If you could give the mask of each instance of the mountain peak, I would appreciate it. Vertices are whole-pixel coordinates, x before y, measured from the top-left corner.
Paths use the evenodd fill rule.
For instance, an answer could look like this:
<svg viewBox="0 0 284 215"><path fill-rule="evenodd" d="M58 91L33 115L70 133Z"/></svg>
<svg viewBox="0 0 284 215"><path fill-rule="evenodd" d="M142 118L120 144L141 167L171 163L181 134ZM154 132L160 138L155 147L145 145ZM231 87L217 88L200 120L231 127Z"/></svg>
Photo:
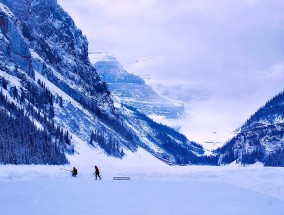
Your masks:
<svg viewBox="0 0 284 215"><path fill-rule="evenodd" d="M114 61L118 63L118 62L114 55L111 54L107 52L99 51L89 51L89 58L91 63L94 64L100 61Z"/></svg>

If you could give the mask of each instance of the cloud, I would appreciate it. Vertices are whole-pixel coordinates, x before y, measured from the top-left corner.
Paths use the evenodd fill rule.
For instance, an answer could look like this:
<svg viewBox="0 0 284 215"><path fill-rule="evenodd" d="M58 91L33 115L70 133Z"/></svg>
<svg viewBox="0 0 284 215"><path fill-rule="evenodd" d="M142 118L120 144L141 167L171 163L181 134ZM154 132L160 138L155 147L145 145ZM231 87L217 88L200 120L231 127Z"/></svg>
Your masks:
<svg viewBox="0 0 284 215"><path fill-rule="evenodd" d="M253 64L245 60L261 62L263 57L271 56L271 52L277 52L283 48L283 43L278 49L276 43L272 44L283 32L275 28L281 28L282 12L278 6L282 4L277 1L269 1L269 4L261 4L257 1L240 0L234 1L223 0L211 1L181 0L175 1L153 0L139 0L135 1L129 0L87 0L83 2L76 0L58 0L72 15L88 37L93 46L112 52L126 64L133 62L138 58L155 55L168 57L168 60L175 60L172 55L179 56L177 63L183 60L191 64L187 65L192 67L205 61L207 65L212 64L212 67L239 67L245 64ZM261 48L266 48L265 52Z"/></svg>
<svg viewBox="0 0 284 215"><path fill-rule="evenodd" d="M284 2L280 0L263 1L257 0L238 0L234 1L222 0L211 1L205 0L179 0L175 1L155 0L87 0L83 1L75 0L58 0L61 5L72 15L78 25L88 37L91 47L112 53L126 66L133 64L138 59L150 56L160 56L164 59L160 67L156 66L150 71L154 77L158 77L161 72L160 80L172 80L174 71L176 81L186 82L200 87L217 89L221 91L233 82L242 82L231 87L238 91L240 85L254 85L254 80L249 79L247 75L250 71L265 70L276 64L281 64L283 60L284 44L283 40L284 34ZM272 83L265 83L271 86L271 94L275 93L280 90L274 88Z"/></svg>

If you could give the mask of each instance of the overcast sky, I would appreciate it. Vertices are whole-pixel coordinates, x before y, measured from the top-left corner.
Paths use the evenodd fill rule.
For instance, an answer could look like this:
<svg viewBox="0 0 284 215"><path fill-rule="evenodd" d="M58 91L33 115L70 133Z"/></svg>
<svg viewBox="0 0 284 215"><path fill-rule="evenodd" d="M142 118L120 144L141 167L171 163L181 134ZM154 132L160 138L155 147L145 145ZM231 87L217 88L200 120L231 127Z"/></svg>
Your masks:
<svg viewBox="0 0 284 215"><path fill-rule="evenodd" d="M183 94L188 110L185 124L190 124L190 132L183 128L184 133L196 132L205 129L209 130L224 129L232 130L242 125L248 117L269 99L284 89L284 0L177 0L173 1L165 0L58 0L59 4L72 16L78 26L88 38L91 48L102 51L106 51L115 55L122 64L131 72L149 73L152 79L148 83L164 85L175 85L174 89L180 88L179 93ZM146 58L148 62L144 64L137 60ZM195 98L196 103L188 98Z"/></svg>

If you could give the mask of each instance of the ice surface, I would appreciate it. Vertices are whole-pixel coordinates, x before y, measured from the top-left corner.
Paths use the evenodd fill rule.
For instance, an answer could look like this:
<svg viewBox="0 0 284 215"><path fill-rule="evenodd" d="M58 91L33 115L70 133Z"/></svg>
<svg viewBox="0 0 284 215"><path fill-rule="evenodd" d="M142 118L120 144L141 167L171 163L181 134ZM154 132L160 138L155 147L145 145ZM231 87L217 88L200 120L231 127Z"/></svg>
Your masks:
<svg viewBox="0 0 284 215"><path fill-rule="evenodd" d="M161 167L141 167L107 166L95 164L100 168L103 180L95 182L93 174L94 166L77 166L79 173L77 178L72 178L69 172L59 168L71 169L73 166L0 166L0 196L1 214L23 215L28 214L52 215L61 214L145 214L200 214L237 215L241 214L246 215L283 215L284 207L284 168L265 168L260 166L242 167L215 167L197 166L179 167L175 166ZM129 176L131 181L112 181L113 176Z"/></svg>

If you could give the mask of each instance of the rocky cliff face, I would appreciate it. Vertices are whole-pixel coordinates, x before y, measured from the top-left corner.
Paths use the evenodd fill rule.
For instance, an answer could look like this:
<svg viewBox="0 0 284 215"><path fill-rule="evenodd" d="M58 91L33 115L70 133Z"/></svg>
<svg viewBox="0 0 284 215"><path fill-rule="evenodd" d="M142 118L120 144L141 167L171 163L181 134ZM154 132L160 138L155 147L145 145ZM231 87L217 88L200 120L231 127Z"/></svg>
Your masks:
<svg viewBox="0 0 284 215"><path fill-rule="evenodd" d="M26 43L25 39L22 34L21 27L18 20L9 9L9 8L4 5L1 5L0 18L0 37L1 51L2 61L6 61L9 65L9 59L14 62L18 66L26 71L30 77L34 76L33 70L31 68L31 63L29 60L31 56L28 45ZM6 66L2 64L3 68ZM7 58L8 59L4 59L4 57Z"/></svg>
<svg viewBox="0 0 284 215"><path fill-rule="evenodd" d="M12 11L20 21L23 35L26 39L28 45L36 55L33 55L32 63L38 72L45 75L51 81L69 94L73 94L78 99L83 99L86 104L89 104L89 108L96 103L105 103L100 107L108 110L113 109L111 100L102 94L107 94L108 92L104 84L100 79L95 70L90 64L88 58L88 43L86 38L76 26L71 18L55 1L31 0L21 1L5 0L4 2ZM84 96L86 91L91 95L92 99L88 98Z"/></svg>

